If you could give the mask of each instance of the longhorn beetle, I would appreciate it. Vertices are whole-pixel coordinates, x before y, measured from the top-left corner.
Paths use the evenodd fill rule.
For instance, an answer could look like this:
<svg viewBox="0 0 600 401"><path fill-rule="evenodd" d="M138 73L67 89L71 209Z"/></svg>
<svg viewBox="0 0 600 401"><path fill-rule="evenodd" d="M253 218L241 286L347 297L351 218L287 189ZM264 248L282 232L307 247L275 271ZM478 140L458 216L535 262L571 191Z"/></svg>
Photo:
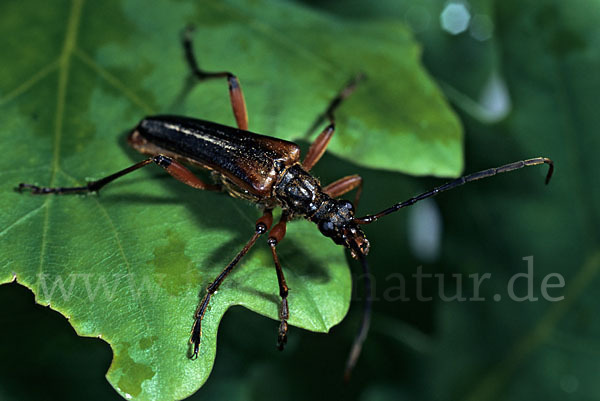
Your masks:
<svg viewBox="0 0 600 401"><path fill-rule="evenodd" d="M361 77L356 77L335 97L317 123L326 119L330 122L311 145L304 160L300 162L300 149L295 143L258 134L248 131L248 118L243 94L238 78L230 72L206 72L199 68L192 49L191 35L192 29L188 27L183 36L184 55L193 74L199 81L224 77L228 82L231 105L238 129L212 122L180 116L162 115L144 118L129 135L128 142L133 148L150 157L118 172L80 187L43 187L22 183L18 187L19 192L26 189L33 194L63 194L97 192L107 184L127 174L153 163L163 168L176 179L196 189L227 192L231 196L248 200L262 206L263 214L256 222L254 233L242 249L206 289L206 293L195 312L190 341L193 346L192 359L197 358L202 334L202 321L210 301L224 280L261 236L269 232L267 242L271 250L278 280L281 305L279 313L278 348L283 349L287 339L289 311L287 298L288 287L275 249L285 235L287 222L296 218L305 218L315 223L322 234L332 239L335 243L349 248L352 257L359 260L365 273L365 302L361 326L355 339L346 366L347 378L358 358L369 328L371 303L370 285L366 257L371 245L360 227L376 221L380 218L429 197L472 181L530 166L548 164L547 185L553 172L553 162L549 158L539 157L515 162L464 176L371 215L356 218L353 203L336 198L356 188L355 204L358 200L362 187L362 178L357 175L349 175L323 187L310 171L324 153L335 131L334 112L343 100L351 94ZM212 172L215 183L205 183L183 165L199 166ZM283 208L281 218L273 227L272 210L277 207Z"/></svg>

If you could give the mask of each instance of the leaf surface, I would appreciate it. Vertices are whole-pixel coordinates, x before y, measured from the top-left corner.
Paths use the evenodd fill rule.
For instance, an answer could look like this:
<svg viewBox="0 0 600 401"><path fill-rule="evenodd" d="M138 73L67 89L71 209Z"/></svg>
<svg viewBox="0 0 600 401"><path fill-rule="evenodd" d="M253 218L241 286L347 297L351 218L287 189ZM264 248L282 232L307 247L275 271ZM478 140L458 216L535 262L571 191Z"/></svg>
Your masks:
<svg viewBox="0 0 600 401"><path fill-rule="evenodd" d="M287 139L307 139L309 127L349 78L363 71L369 78L340 109L337 132L330 150L361 165L420 174L455 175L461 171L461 128L440 93L419 64L419 49L400 23L352 24L313 12L293 4L264 1L191 2L179 1L148 3L135 0L96 2L74 1L1 3L1 54L6 55L0 75L0 123L5 154L1 160L0 233L0 282L16 281L33 290L37 301L64 314L80 335L101 337L113 347L114 360L106 377L125 398L148 399L183 398L197 390L207 379L215 359L217 327L225 311L236 304L276 320L280 301L270 251L260 242L214 296L205 318L200 358L193 362L187 359L189 329L196 306L206 287L250 237L259 211L253 206L218 193L200 193L166 177L158 168L149 167L110 185L97 196L32 196L11 191L20 181L52 186L73 186L115 172L142 158L124 144L126 135L144 115L163 113L181 114L233 124L225 83L217 80L191 87L178 36L190 22L196 26L194 49L204 70L230 70L240 77L248 105L251 130ZM279 252L290 290L290 325L324 333L343 318L349 306L351 282L343 250L319 234L311 223L300 221L291 223ZM247 338L248 346L264 339ZM273 342L277 325L273 323Z"/></svg>

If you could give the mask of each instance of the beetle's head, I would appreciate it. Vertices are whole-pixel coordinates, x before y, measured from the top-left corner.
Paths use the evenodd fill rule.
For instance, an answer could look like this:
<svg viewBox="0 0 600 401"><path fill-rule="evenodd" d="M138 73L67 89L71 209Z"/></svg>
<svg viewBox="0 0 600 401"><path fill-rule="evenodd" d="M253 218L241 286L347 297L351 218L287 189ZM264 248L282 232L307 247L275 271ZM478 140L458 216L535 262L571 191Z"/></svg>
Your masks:
<svg viewBox="0 0 600 401"><path fill-rule="evenodd" d="M323 206L312 216L311 220L317 224L319 229L323 235L329 237L337 244L342 245L350 249L353 257L357 259L362 255L368 255L370 245L364 233L356 222L354 222L354 208L351 202L344 200L338 200L332 199L323 203Z"/></svg>

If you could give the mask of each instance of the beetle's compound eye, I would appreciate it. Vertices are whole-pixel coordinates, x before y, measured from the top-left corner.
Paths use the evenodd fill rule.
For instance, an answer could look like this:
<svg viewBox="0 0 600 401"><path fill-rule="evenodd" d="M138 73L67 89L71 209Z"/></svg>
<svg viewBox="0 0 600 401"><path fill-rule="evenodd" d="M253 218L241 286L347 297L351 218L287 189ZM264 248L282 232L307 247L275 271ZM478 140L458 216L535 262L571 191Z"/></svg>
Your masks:
<svg viewBox="0 0 600 401"><path fill-rule="evenodd" d="M354 207L353 204L349 201L345 200L342 200L340 204L341 207L347 210L351 213L355 212L354 211Z"/></svg>
<svg viewBox="0 0 600 401"><path fill-rule="evenodd" d="M318 227L321 233L326 236L331 237L335 234L335 227L333 223L331 221L323 220L318 225Z"/></svg>

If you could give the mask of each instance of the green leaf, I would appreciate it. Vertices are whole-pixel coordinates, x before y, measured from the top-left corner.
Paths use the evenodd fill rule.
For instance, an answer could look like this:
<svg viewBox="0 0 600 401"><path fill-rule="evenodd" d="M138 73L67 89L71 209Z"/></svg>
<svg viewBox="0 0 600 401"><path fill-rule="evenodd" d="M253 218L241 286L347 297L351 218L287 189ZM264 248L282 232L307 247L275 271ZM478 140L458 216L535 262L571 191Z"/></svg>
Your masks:
<svg viewBox="0 0 600 401"><path fill-rule="evenodd" d="M270 252L259 243L214 296L204 321L201 354L196 362L187 359L189 329L200 294L249 238L259 211L253 206L221 194L197 192L166 177L159 169L147 168L110 185L97 196L32 196L11 191L20 182L33 182L41 185L72 186L107 175L140 160L140 156L124 145L125 134L146 114L175 113L228 123L233 123L225 82L207 82L192 88L186 84L188 73L179 42L179 34L189 22L197 26L195 48L203 69L212 70L230 69L240 77L248 103L251 130L289 139L306 138L308 128L349 78L362 71L370 77L338 111L338 131L330 150L358 164L419 174L456 175L462 170L460 125L419 63L419 49L400 23L349 23L290 4L265 1L196 2L188 1L154 2L151 7L143 1L3 2L0 6L0 53L4 55L0 79L0 123L4 148L0 205L0 283L16 281L33 290L37 301L65 315L80 335L104 338L115 353L107 378L125 398L148 399L183 398L197 390L207 379L215 359L217 327L226 310L236 304L277 320L279 304L277 283ZM324 333L343 319L349 306L351 282L343 250L319 234L311 223L293 222L279 251L290 290L290 325ZM264 339L248 338L248 346ZM277 325L273 323L273 343Z"/></svg>

